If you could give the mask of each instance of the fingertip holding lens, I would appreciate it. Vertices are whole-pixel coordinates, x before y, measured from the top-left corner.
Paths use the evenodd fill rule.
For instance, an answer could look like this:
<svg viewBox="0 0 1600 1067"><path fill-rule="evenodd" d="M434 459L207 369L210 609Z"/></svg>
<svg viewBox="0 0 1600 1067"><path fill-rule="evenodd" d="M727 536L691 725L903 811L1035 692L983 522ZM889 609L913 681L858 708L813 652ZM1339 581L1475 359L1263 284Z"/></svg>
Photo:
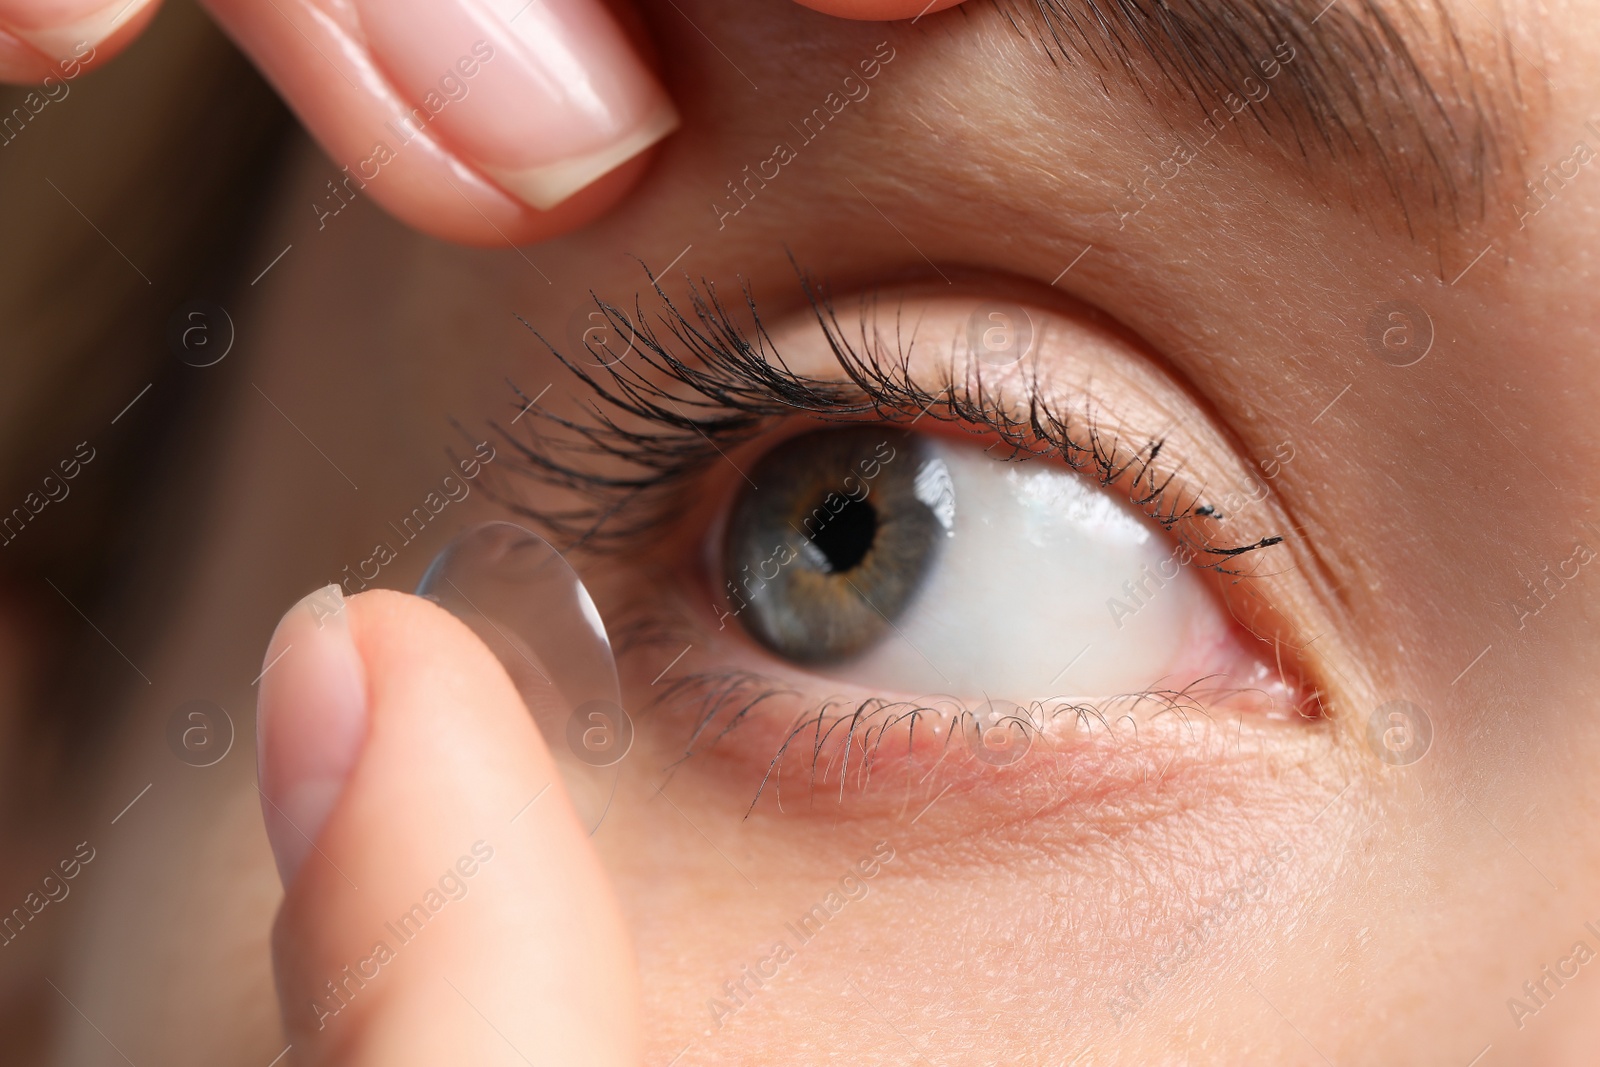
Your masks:
<svg viewBox="0 0 1600 1067"><path fill-rule="evenodd" d="M510 675L550 749L584 827L593 834L605 816L616 788L619 764L632 748L634 724L622 704L614 654L602 619L582 580L556 549L538 535L512 522L487 522L459 536L437 555L417 588L417 594L432 599L471 627L490 647Z"/></svg>
<svg viewBox="0 0 1600 1067"><path fill-rule="evenodd" d="M284 887L291 885L330 817L365 744L370 716L366 670L349 625L346 601L338 585L330 585L305 596L281 620L268 647L259 681L257 730L258 774L266 830Z"/></svg>

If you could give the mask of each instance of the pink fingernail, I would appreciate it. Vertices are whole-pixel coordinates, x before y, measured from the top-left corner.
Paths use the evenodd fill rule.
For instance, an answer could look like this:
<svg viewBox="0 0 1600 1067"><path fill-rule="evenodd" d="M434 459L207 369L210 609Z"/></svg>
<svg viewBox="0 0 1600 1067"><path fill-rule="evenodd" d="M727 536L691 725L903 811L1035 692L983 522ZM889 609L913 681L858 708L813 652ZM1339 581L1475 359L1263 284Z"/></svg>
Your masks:
<svg viewBox="0 0 1600 1067"><path fill-rule="evenodd" d="M307 857L335 805L364 743L368 722L365 670L350 633L345 602L338 585L330 585L303 598L281 619L266 654L258 701L258 774L265 824L282 882L287 887Z"/></svg>
<svg viewBox="0 0 1600 1067"><path fill-rule="evenodd" d="M86 61L93 56L94 47L107 39L145 7L148 0L115 0L99 6L92 0L48 0L44 2L21 3L16 0L0 0L0 19L13 35L25 41L54 61L74 60Z"/></svg>
<svg viewBox="0 0 1600 1067"><path fill-rule="evenodd" d="M401 126L437 128L443 139L504 188L536 208L548 210L653 145L675 129L679 118L667 95L599 0L492 0L449 0L425 4L404 4L391 0L354 0L374 58L414 106Z"/></svg>

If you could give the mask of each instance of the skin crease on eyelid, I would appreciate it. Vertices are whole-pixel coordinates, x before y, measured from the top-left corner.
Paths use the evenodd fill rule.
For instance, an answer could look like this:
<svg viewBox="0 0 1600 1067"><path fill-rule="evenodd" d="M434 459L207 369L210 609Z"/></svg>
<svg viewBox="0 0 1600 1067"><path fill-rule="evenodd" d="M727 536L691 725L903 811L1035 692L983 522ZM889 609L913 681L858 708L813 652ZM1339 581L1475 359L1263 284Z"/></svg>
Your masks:
<svg viewBox="0 0 1600 1067"><path fill-rule="evenodd" d="M1568 559L1600 492L1590 248L1600 237L1600 178L1576 177L1518 234L1515 203L1491 203L1445 259L1223 143L1119 234L1110 206L1122 179L1170 150L1135 99L1107 98L1086 71L1059 69L981 7L915 29L835 22L785 6L678 0L694 24L717 27L719 52L672 10L648 8L686 124L634 199L594 229L524 253L444 249L357 205L311 249L280 264L260 287L249 373L362 487L355 493L250 393L230 412L223 478L190 586L147 611L169 625L155 669L193 689L134 696L99 805L112 814L149 781L158 783L107 838L82 890L71 952L49 968L75 1005L136 1062L263 1064L282 1051L264 939L278 896L248 759L195 773L153 743L177 699L208 692L245 707L268 629L285 604L353 559L438 476L451 417L509 419L503 375L560 399L566 378L532 348L513 310L560 335L590 287L627 306L642 280L628 253L733 287L746 276L773 313L801 310L786 249L843 293L937 265L976 268L1002 300L1011 276L1058 288L1107 310L1189 383L1207 425L1246 464L1289 436L1298 456L1273 489L1302 543L1296 557L1330 622L1328 661L1359 697L1333 711L1338 730L1219 753L1214 767L1171 784L1181 808L1109 841L1097 811L991 818L948 796L915 821L742 817L740 799L706 767L687 764L668 789L677 808L631 802L599 838L634 926L646 984L648 1062L719 1063L905 1062L907 1044L934 1063L1089 1063L1470 1063L1582 1064L1599 1041L1600 979L1583 970L1516 1026L1505 1006L1600 920L1594 592L1583 576L1540 591L1545 565ZM1551 77L1527 140L1529 169L1569 158L1600 87L1593 4L1550 10L1539 45L1514 32ZM710 205L885 38L897 51L867 100L838 117L719 234ZM897 858L719 1028L707 1007L883 838ZM1385 767L1365 753L1360 722L1373 705L1400 697L1426 706L1437 729L1432 751L1411 768ZM1437 337L1426 359L1405 369L1375 358L1364 338L1371 306L1395 298L1427 308ZM330 169L307 149L288 172L261 249L281 249ZM110 1062L100 1036L69 1017L60 1063ZM402 586L422 571L426 548L396 567ZM1536 596L1542 609L1522 626L1510 603Z"/></svg>

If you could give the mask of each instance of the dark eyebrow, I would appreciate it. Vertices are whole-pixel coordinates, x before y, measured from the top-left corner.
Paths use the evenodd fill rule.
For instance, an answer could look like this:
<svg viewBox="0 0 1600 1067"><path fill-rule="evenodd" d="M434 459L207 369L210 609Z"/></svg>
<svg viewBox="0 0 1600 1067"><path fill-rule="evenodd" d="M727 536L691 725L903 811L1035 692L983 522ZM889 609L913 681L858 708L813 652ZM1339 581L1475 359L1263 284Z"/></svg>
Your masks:
<svg viewBox="0 0 1600 1067"><path fill-rule="evenodd" d="M1134 85L1146 100L1163 108L1179 138L1198 129L1228 100L1252 99L1237 116L1285 154L1317 174L1321 186L1342 178L1357 199L1363 199L1363 179L1373 176L1398 206L1413 237L1440 224L1449 228L1480 217L1503 161L1516 158L1505 141L1505 107L1492 102L1505 93L1487 82L1448 11L1438 1L1331 0L1055 0L990 0L1013 26L1042 45L1055 63L1087 63ZM1519 105L1515 65L1509 50L1500 66Z"/></svg>

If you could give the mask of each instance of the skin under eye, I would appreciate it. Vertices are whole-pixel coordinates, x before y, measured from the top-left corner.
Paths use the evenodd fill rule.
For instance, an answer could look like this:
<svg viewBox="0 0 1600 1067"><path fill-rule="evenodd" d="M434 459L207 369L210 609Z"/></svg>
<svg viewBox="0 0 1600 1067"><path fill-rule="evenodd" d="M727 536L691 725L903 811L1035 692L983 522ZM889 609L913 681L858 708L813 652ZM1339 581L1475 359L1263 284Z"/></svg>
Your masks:
<svg viewBox="0 0 1600 1067"><path fill-rule="evenodd" d="M1131 505L1058 463L1001 462L969 442L884 428L851 427L814 431L782 442L761 460L733 508L725 539L726 593L744 628L775 654L798 663L829 666L829 675L881 690L1024 702L1059 696L1095 697L1140 691L1170 680L1189 642L1224 628L1224 620L1178 548Z"/></svg>

